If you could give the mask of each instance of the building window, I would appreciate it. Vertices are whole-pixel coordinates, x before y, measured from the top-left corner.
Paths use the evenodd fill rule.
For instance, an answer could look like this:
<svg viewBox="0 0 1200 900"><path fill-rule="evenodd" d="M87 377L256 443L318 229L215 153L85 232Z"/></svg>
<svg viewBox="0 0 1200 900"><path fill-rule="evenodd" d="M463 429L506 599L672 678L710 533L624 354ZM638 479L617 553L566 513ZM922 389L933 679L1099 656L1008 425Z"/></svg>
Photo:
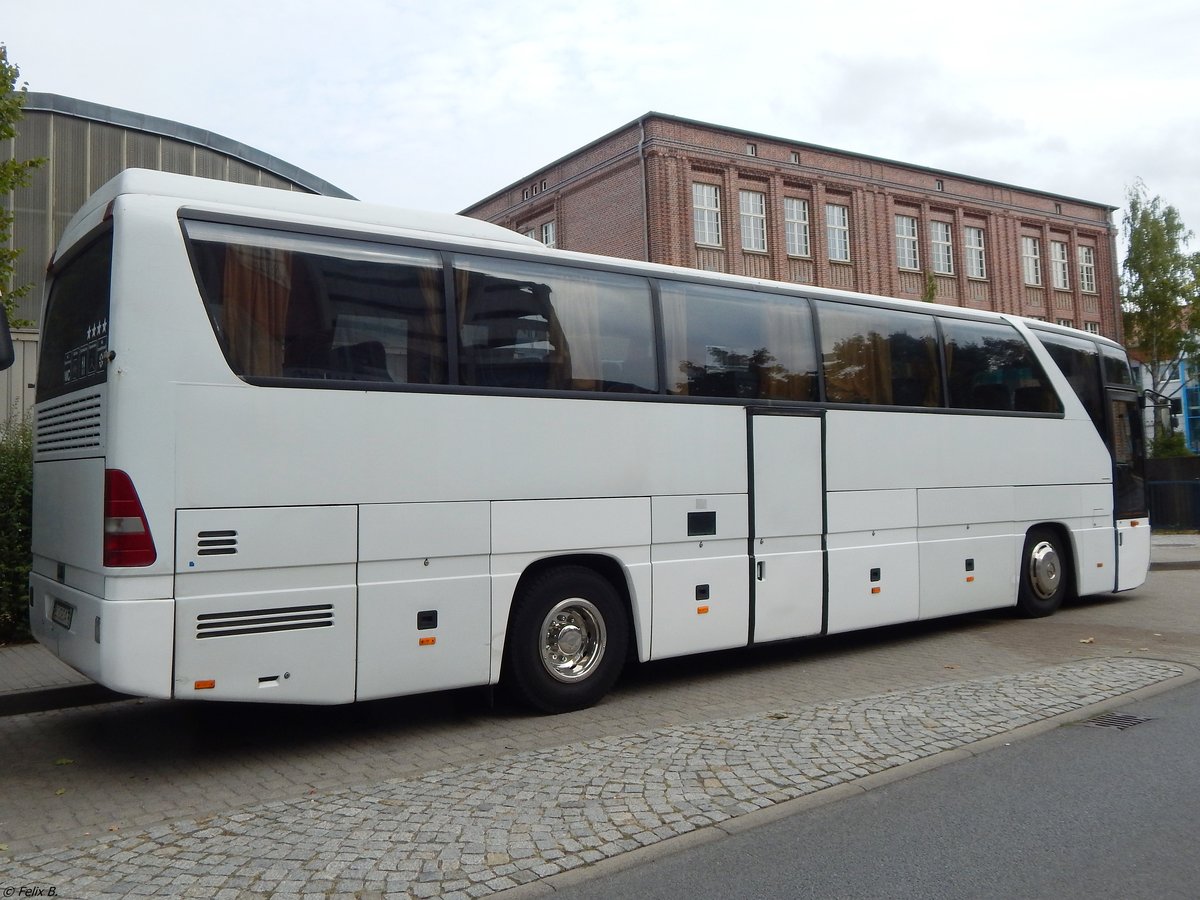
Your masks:
<svg viewBox="0 0 1200 900"><path fill-rule="evenodd" d="M964 230L965 235L964 242L968 278L986 279L986 266L984 240L984 232L982 228L968 226Z"/></svg>
<svg viewBox="0 0 1200 900"><path fill-rule="evenodd" d="M1061 326L1070 327L1074 327L1074 320L1067 318L1057 318L1056 323Z"/></svg>
<svg viewBox="0 0 1200 900"><path fill-rule="evenodd" d="M1055 202L1055 213L1061 215L1063 211L1062 203Z"/></svg>
<svg viewBox="0 0 1200 900"><path fill-rule="evenodd" d="M542 243L546 246L552 248L556 247L556 228L554 220L542 225Z"/></svg>
<svg viewBox="0 0 1200 900"><path fill-rule="evenodd" d="M537 239L536 228L530 228L523 232L524 236L529 238L535 240Z"/></svg>
<svg viewBox="0 0 1200 900"><path fill-rule="evenodd" d="M895 222L897 263L899 268L915 270L919 269L918 228L918 218L904 215L895 215Z"/></svg>
<svg viewBox="0 0 1200 900"><path fill-rule="evenodd" d="M790 154L790 160L792 164L800 164L800 153L796 151L792 151Z"/></svg>
<svg viewBox="0 0 1200 900"><path fill-rule="evenodd" d="M529 188L526 188L523 192L523 199L526 200L530 199L531 193Z"/></svg>
<svg viewBox="0 0 1200 900"><path fill-rule="evenodd" d="M1040 241L1035 237L1022 237L1022 260L1023 280L1026 285L1039 286L1043 285L1040 264Z"/></svg>
<svg viewBox="0 0 1200 900"><path fill-rule="evenodd" d="M936 179L935 184L936 190L940 192L944 190L944 181L941 179Z"/></svg>
<svg viewBox="0 0 1200 900"><path fill-rule="evenodd" d="M753 251L767 251L766 230L765 193L749 191L739 191L740 220L743 249Z"/></svg>
<svg viewBox="0 0 1200 900"><path fill-rule="evenodd" d="M541 190L544 191L547 189L547 184L548 184L547 180L543 180L541 183Z"/></svg>
<svg viewBox="0 0 1200 900"><path fill-rule="evenodd" d="M1090 321L1085 323L1085 329L1088 333L1100 335L1100 330L1099 323Z"/></svg>
<svg viewBox="0 0 1200 900"><path fill-rule="evenodd" d="M798 198L784 198L784 210L787 253L792 256L808 257L811 255L809 233L809 209L807 200Z"/></svg>
<svg viewBox="0 0 1200 900"><path fill-rule="evenodd" d="M828 251L828 257L831 261L844 262L850 262L849 207L844 205L834 204L826 204L825 210Z"/></svg>
<svg viewBox="0 0 1200 900"><path fill-rule="evenodd" d="M1081 245L1078 249L1078 257L1080 289L1086 293L1096 293L1095 267L1095 253L1094 248Z"/></svg>
<svg viewBox="0 0 1200 900"><path fill-rule="evenodd" d="M757 148L756 144L752 143L747 143L745 152L749 156L757 156Z"/></svg>
<svg viewBox="0 0 1200 900"><path fill-rule="evenodd" d="M951 238L951 226L948 222L930 222L930 235L933 271L939 274L954 275Z"/></svg>
<svg viewBox="0 0 1200 900"><path fill-rule="evenodd" d="M721 246L720 207L719 187L713 185L693 183L694 225L696 243L717 246Z"/></svg>
<svg viewBox="0 0 1200 900"><path fill-rule="evenodd" d="M1054 288L1058 290L1069 290L1069 276L1068 247L1065 242L1057 241L1051 241L1051 253L1052 283Z"/></svg>

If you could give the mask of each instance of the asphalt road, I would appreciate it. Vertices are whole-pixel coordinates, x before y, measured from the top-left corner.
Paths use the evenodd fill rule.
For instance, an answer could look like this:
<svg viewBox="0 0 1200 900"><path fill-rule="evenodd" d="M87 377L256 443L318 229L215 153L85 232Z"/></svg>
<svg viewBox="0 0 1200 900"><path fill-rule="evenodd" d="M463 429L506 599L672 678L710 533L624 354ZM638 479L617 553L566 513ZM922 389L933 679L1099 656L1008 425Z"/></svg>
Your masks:
<svg viewBox="0 0 1200 900"><path fill-rule="evenodd" d="M202 858L213 839L254 842L240 833L275 809L297 810L297 803L397 809L409 783L453 790L455 772L510 774L514 765L549 765L572 749L662 730L703 734L713 723L747 717L771 721L778 710L821 704L838 710L864 698L1040 672L1049 667L1089 660L1167 660L1200 667L1200 571L1155 571L1146 586L1131 593L1077 602L1048 620L1018 620L1005 613L981 614L844 636L671 661L632 669L602 705L577 713L544 718L490 702L486 691L468 691L382 701L335 709L130 700L6 717L0 721L0 873L11 863L31 872L84 872L119 857L135 868L171 841ZM247 860L223 881L235 892L263 882L268 870L254 870L254 850L239 851ZM312 843L311 864L321 862L330 840L307 828L302 810L295 815L296 839ZM930 830L920 819L900 820L889 830L910 841ZM956 855L944 849L942 878L953 894ZM849 838L872 824L869 817L843 834L840 858L860 843ZM1099 775L1077 792L1107 797L1113 790ZM769 871L780 850L737 871ZM529 790L543 792L556 787L529 769ZM996 857L1018 868L1027 855L1010 848ZM1070 827L1032 832L1061 844ZM443 845L463 859L468 847L450 834ZM149 885L136 872L121 884L133 892ZM390 884L377 869L357 884ZM214 819L235 825L205 838ZM270 876L285 885L290 870L281 865ZM264 830L262 846L287 849ZM1153 734L1150 723L1118 735ZM710 878L697 878L689 892L695 897ZM428 813L433 821L442 815L434 795ZM595 869L602 887L611 875L602 865ZM1019 832L1024 814L1005 815ZM157 890L166 897L177 884L168 881ZM527 886L554 890L554 879ZM727 885L723 896L749 896ZM403 847L389 851L403 864ZM107 840L113 852L94 849ZM799 855L794 842L784 856Z"/></svg>
<svg viewBox="0 0 1200 900"><path fill-rule="evenodd" d="M1114 710L1105 721L1126 727L1074 724L829 805L812 809L753 830L554 892L564 900L637 897L641 900L722 900L729 898L922 898L1101 898L1193 900L1200 889L1200 683L1196 683ZM1127 717L1146 720L1133 725Z"/></svg>

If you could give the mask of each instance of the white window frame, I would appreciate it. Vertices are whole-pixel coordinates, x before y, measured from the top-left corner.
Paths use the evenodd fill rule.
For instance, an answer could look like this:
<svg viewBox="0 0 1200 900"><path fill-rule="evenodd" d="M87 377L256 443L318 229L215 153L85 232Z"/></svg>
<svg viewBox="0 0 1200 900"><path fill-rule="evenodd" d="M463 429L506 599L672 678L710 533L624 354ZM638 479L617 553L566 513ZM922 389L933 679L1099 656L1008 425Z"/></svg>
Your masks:
<svg viewBox="0 0 1200 900"><path fill-rule="evenodd" d="M1100 335L1100 328L1099 323L1092 321L1084 322L1084 330L1091 334Z"/></svg>
<svg viewBox="0 0 1200 900"><path fill-rule="evenodd" d="M1055 290L1070 290L1068 244L1063 241L1051 241L1051 264L1052 284Z"/></svg>
<svg viewBox="0 0 1200 900"><path fill-rule="evenodd" d="M964 231L964 246L967 269L968 278L987 279L985 240L984 228L975 226L965 226Z"/></svg>
<svg viewBox="0 0 1200 900"><path fill-rule="evenodd" d="M552 248L556 248L556 225L554 220L545 223L541 226L542 242L545 246Z"/></svg>
<svg viewBox="0 0 1200 900"><path fill-rule="evenodd" d="M693 182L694 239L697 244L718 247L722 245L720 214L720 188L716 185L700 182Z"/></svg>
<svg viewBox="0 0 1200 900"><path fill-rule="evenodd" d="M811 257L811 250L809 226L809 205L807 199L802 198L784 197L784 215L787 252L789 256L806 257Z"/></svg>
<svg viewBox="0 0 1200 900"><path fill-rule="evenodd" d="M1075 327L1074 319L1065 318L1056 318L1056 324L1066 327Z"/></svg>
<svg viewBox="0 0 1200 900"><path fill-rule="evenodd" d="M1096 294L1095 255L1095 249L1090 246L1078 246L1078 259L1080 290L1085 293Z"/></svg>
<svg viewBox="0 0 1200 900"><path fill-rule="evenodd" d="M932 269L934 273L944 275L954 275L954 269L952 247L952 227L950 223L939 221L931 221L929 225Z"/></svg>
<svg viewBox="0 0 1200 900"><path fill-rule="evenodd" d="M1037 237L1022 236L1022 268L1024 285L1039 286L1043 285L1040 262L1040 241Z"/></svg>
<svg viewBox="0 0 1200 900"><path fill-rule="evenodd" d="M756 252L767 252L766 216L766 196L763 192L739 190L739 207L742 250Z"/></svg>
<svg viewBox="0 0 1200 900"><path fill-rule="evenodd" d="M917 217L900 214L895 214L895 230L897 263L898 269L915 270L920 270L919 255L918 222Z"/></svg>
<svg viewBox="0 0 1200 900"><path fill-rule="evenodd" d="M828 260L836 262L850 262L851 256L849 222L849 206L843 204L827 203L825 207L827 248Z"/></svg>

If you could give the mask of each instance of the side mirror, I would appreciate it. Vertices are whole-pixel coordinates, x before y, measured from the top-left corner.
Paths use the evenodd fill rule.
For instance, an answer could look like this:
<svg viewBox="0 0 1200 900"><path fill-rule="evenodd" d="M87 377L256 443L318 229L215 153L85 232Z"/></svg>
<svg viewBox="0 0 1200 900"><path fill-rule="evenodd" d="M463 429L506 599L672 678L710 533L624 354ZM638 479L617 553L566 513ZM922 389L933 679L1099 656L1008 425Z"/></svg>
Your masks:
<svg viewBox="0 0 1200 900"><path fill-rule="evenodd" d="M6 370L13 365L15 358L15 353L4 307L0 303L0 371Z"/></svg>

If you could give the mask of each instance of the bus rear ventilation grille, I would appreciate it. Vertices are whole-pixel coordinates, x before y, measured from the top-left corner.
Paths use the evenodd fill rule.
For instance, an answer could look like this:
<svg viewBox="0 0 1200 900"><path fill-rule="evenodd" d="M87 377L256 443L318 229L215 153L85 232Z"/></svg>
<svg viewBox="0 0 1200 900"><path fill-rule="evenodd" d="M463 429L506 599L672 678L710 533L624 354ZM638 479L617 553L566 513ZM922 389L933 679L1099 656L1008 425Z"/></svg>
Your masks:
<svg viewBox="0 0 1200 900"><path fill-rule="evenodd" d="M101 394L93 394L53 404L44 404L38 408L36 424L36 451L42 453L99 448L101 444L103 419Z"/></svg>
<svg viewBox="0 0 1200 900"><path fill-rule="evenodd" d="M197 556L232 555L238 553L237 530L215 530L213 531L200 531L197 536Z"/></svg>
<svg viewBox="0 0 1200 900"><path fill-rule="evenodd" d="M197 615L196 635L198 639L244 635L251 635L329 627L334 624L333 604L316 605L210 613Z"/></svg>

